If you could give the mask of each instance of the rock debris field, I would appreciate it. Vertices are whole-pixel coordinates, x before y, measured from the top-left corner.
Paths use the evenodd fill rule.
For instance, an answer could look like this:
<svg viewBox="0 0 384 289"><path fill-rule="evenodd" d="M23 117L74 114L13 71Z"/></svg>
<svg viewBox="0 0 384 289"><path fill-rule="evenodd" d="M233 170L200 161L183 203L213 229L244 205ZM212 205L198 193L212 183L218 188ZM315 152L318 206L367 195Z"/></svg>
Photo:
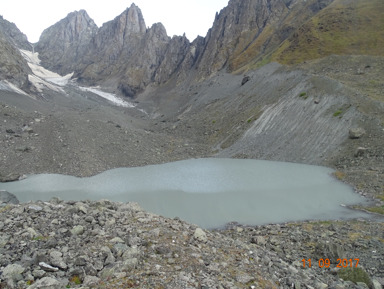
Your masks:
<svg viewBox="0 0 384 289"><path fill-rule="evenodd" d="M115 203L108 200L73 202L53 198L48 202L33 202L21 204L4 203L0 208L0 288L210 288L369 288L380 288L384 280L384 226L383 222L367 221L331 222L307 222L249 227L231 224L221 229L207 231L178 219L169 219L144 211L135 203ZM357 283L341 279L343 271L354 270L363 275ZM352 260L353 268L339 268L338 259ZM358 259L358 269L354 268Z"/></svg>

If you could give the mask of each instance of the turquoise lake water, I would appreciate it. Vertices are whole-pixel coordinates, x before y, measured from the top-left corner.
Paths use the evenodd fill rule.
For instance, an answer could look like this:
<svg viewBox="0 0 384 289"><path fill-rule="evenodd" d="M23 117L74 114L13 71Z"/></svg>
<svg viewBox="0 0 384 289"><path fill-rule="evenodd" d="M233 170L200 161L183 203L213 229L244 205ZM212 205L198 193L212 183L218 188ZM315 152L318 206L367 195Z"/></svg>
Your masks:
<svg viewBox="0 0 384 289"><path fill-rule="evenodd" d="M364 198L354 192L351 187L338 181L331 175L333 170L325 167L279 162L255 160L223 159L195 159L142 167L113 169L92 177L84 178L52 174L32 175L21 181L9 183L0 183L0 190L6 190L16 195L21 202L32 200L49 200L53 197L58 197L64 200L91 200L108 199L112 201L126 202L131 201L138 202L145 210L168 217L177 217L205 228L221 227L229 222L237 222L242 224L255 225L292 221L342 219L366 217L367 214L347 208L344 206L366 202Z"/></svg>

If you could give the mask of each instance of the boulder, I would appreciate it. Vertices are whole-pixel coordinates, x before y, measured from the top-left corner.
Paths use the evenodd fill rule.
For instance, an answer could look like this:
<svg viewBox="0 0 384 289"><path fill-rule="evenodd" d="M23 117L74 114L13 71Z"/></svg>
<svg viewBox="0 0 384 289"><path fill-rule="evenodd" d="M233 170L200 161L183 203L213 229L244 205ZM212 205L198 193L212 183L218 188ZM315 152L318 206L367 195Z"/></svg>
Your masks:
<svg viewBox="0 0 384 289"><path fill-rule="evenodd" d="M0 174L0 182L9 182L16 181L20 179L20 175L19 174L11 173L7 175L4 175Z"/></svg>
<svg viewBox="0 0 384 289"><path fill-rule="evenodd" d="M194 235L194 239L200 242L204 242L203 243L207 242L208 238L207 240L207 236L206 234L201 228L197 228L195 231Z"/></svg>
<svg viewBox="0 0 384 289"><path fill-rule="evenodd" d="M19 204L19 201L16 196L6 191L1 190L0 193L0 204L4 203L7 204Z"/></svg>
<svg viewBox="0 0 384 289"><path fill-rule="evenodd" d="M352 139L358 139L362 137L366 133L364 129L359 127L360 128L351 128L349 131L349 138Z"/></svg>
<svg viewBox="0 0 384 289"><path fill-rule="evenodd" d="M22 273L25 271L25 268L18 264L11 264L7 266L6 266L3 271L2 278L4 278L11 287L12 287L14 283L23 279Z"/></svg>
<svg viewBox="0 0 384 289"><path fill-rule="evenodd" d="M359 157L363 156L368 149L363 147L358 147L355 153L355 157Z"/></svg>

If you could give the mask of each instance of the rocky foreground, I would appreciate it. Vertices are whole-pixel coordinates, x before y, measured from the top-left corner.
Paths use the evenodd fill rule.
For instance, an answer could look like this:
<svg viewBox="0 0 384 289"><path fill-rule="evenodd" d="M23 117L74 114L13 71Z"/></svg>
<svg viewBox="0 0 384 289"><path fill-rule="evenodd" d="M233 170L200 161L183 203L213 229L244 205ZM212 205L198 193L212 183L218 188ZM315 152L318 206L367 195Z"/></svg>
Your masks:
<svg viewBox="0 0 384 289"><path fill-rule="evenodd" d="M225 229L207 231L178 219L169 219L144 211L136 203L113 203L108 200L75 202L65 202L57 199L51 201L20 204L3 203L0 208L0 288L232 288L376 288L381 288L384 283L384 223L372 221L326 222L309 222L248 227L230 223ZM339 263L343 267L343 260L354 268L336 268Z"/></svg>

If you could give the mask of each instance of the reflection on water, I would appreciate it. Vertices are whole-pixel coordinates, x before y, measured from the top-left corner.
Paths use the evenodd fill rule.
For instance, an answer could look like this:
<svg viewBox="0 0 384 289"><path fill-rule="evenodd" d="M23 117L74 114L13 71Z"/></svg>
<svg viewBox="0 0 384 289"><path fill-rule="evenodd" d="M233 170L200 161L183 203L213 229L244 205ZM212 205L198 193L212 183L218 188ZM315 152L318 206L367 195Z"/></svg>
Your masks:
<svg viewBox="0 0 384 289"><path fill-rule="evenodd" d="M206 228L219 227L231 221L252 225L312 219L339 219L363 217L364 213L353 211L339 205L349 205L364 202L364 199L357 194L348 186L336 180L331 176L332 170L324 167L278 162L254 160L220 159L195 159L164 164L133 168L123 168L111 170L89 178L78 178L69 176L45 174L31 176L24 180L11 183L0 183L0 188L15 194L22 203L31 200L48 200L55 196L65 200L91 200L106 199L123 202L136 201L146 210L168 217L178 217Z"/></svg>

